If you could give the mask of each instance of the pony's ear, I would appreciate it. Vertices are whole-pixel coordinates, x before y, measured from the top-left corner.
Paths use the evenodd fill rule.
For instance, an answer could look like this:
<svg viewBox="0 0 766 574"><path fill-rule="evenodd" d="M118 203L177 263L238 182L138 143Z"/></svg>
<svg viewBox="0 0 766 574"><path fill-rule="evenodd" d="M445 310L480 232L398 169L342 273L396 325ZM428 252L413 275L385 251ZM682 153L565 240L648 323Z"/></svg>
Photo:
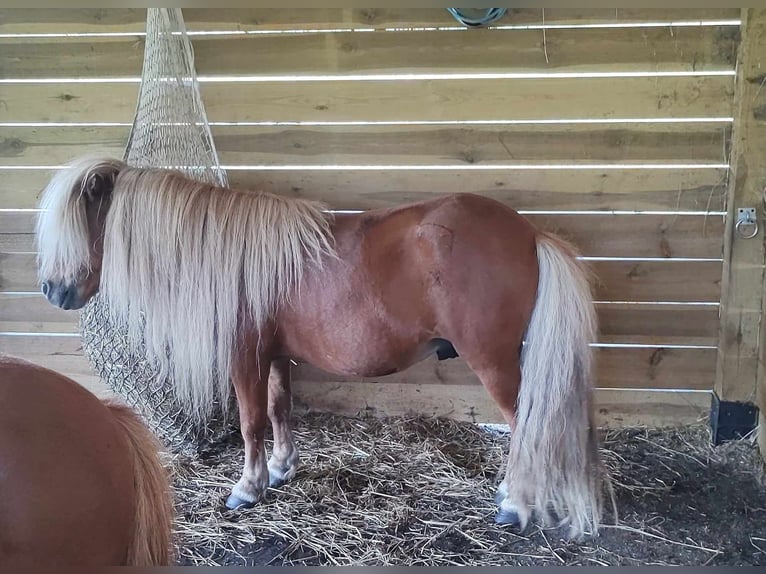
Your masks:
<svg viewBox="0 0 766 574"><path fill-rule="evenodd" d="M111 194L114 186L118 171L115 167L110 166L108 167L101 167L89 174L84 186L84 191L89 200L98 200L103 199Z"/></svg>

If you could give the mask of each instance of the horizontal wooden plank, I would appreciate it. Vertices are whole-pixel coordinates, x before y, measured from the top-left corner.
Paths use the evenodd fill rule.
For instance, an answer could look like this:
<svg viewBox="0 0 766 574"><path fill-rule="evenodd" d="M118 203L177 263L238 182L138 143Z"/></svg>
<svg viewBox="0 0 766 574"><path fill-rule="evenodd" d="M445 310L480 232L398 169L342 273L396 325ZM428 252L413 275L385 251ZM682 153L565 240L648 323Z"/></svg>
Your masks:
<svg viewBox="0 0 766 574"><path fill-rule="evenodd" d="M667 28L561 29L547 31L544 43L540 30L490 30L374 33L353 33L203 36L193 37L196 69L200 75L365 73L467 72L594 71L637 71L718 70L734 68L739 40L739 27L681 27L671 34ZM141 74L144 44L132 37L90 38L0 39L0 74L11 78L137 76Z"/></svg>
<svg viewBox="0 0 766 574"><path fill-rule="evenodd" d="M602 301L615 301L716 302L720 301L720 289L722 266L721 262L685 261L596 261L590 262L596 278L595 298Z"/></svg>
<svg viewBox="0 0 766 574"><path fill-rule="evenodd" d="M595 348L597 370L594 383L598 388L671 389L688 389L705 390L712 389L715 373L716 349L674 348ZM480 384L479 380L462 360L439 361L434 358L425 360L400 373L383 377L342 377L324 372L304 363L293 368L294 379L299 380L329 382L352 382L390 384L410 384L425 385L430 384L463 386Z"/></svg>
<svg viewBox="0 0 766 574"><path fill-rule="evenodd" d="M35 251L34 238L34 233L36 217L36 213L32 212L6 212L0 211L0 252L28 252Z"/></svg>
<svg viewBox="0 0 766 574"><path fill-rule="evenodd" d="M519 210L627 210L720 211L724 209L726 171L716 169L667 169L647 170L626 168L601 170L497 170L465 171L460 169L445 171L338 170L318 171L311 170L289 171L229 170L229 179L233 187L265 190L324 201L334 209L366 209L391 206L452 193L469 192L485 195L507 203ZM40 193L53 175L50 170L21 170L2 171L0 182L0 208L37 208Z"/></svg>
<svg viewBox="0 0 766 574"><path fill-rule="evenodd" d="M37 291L39 287L37 276L36 254L28 253L0 253L0 291Z"/></svg>
<svg viewBox="0 0 766 574"><path fill-rule="evenodd" d="M306 120L537 119L543 118L684 117L729 116L732 108L733 82L731 77L664 77L660 78L597 78L591 79L487 80L379 81L294 82L241 84L232 90L232 85L218 82L204 83L200 89L211 121L233 118L239 121Z"/></svg>
<svg viewBox="0 0 766 574"><path fill-rule="evenodd" d="M391 81L255 82L206 82L201 84L201 93L210 121L294 121L323 120L327 121L414 120L476 120L571 118L634 118L731 116L734 80L729 76L695 77L534 79ZM138 90L137 83L62 83L55 84L4 84L1 91L4 105L0 107L0 122L132 122Z"/></svg>
<svg viewBox="0 0 766 574"><path fill-rule="evenodd" d="M323 126L213 126L212 131L220 161L228 165L421 165L453 163L470 165L557 162L634 162L723 163L730 138L730 124L704 123L647 124L627 123L612 126L571 124L567 125L485 125ZM121 157L128 137L129 127L5 127L0 136L0 165L40 165L65 163L84 153L97 153Z"/></svg>
<svg viewBox="0 0 766 574"><path fill-rule="evenodd" d="M599 323L599 329L602 334L629 341L635 341L638 336L652 336L658 340L673 339L683 342L696 337L717 338L719 323L719 307L710 305L662 305L640 304L597 304Z"/></svg>
<svg viewBox="0 0 766 574"><path fill-rule="evenodd" d="M377 8L303 9L279 9L184 9L184 15L190 29L227 29L234 21L238 29L250 30L273 29L290 29L298 25L302 28L371 27L377 29L384 29L394 27L453 26L459 25L444 8ZM545 23L552 24L587 24L619 22L667 22L694 19L737 19L740 14L738 10L723 8L708 9L584 8L546 8L544 16L539 8L510 8L506 16L497 25L529 25Z"/></svg>
<svg viewBox="0 0 766 574"><path fill-rule="evenodd" d="M260 30L321 29L360 27L382 29L393 27L454 26L460 25L442 8L302 8L294 9L256 8L184 8L183 14L188 28L192 30ZM34 33L141 32L145 29L146 9L100 8L87 8L34 10L3 7L0 11L0 33ZM547 24L575 24L649 22L665 22L697 20L739 19L739 8L678 9L591 8L579 9L546 8L544 19ZM508 25L526 25L543 23L542 10L531 8L514 8L497 24Z"/></svg>
<svg viewBox="0 0 766 574"><path fill-rule="evenodd" d="M39 335L32 335L0 333L0 353L15 356L66 356L83 357L83 352L81 338L75 334Z"/></svg>
<svg viewBox="0 0 766 574"><path fill-rule="evenodd" d="M77 315L68 322L44 322L34 321L31 317L23 321L6 321L0 314L0 333L47 334L75 334L79 332Z"/></svg>
<svg viewBox="0 0 766 574"><path fill-rule="evenodd" d="M119 127L45 127L3 128L0 134L0 165L45 165L66 163L81 155L92 153L121 157L130 131L129 125Z"/></svg>
<svg viewBox="0 0 766 574"><path fill-rule="evenodd" d="M553 232L573 242L584 256L612 257L722 258L724 223L724 218L720 216L628 215L579 215L527 215L528 219L539 228Z"/></svg>
<svg viewBox="0 0 766 574"><path fill-rule="evenodd" d="M39 293L23 295L14 295L6 293L0 293L0 332L36 332L40 333L53 332L64 332L73 333L77 331L77 324L79 320L79 311L64 311L51 304Z"/></svg>
<svg viewBox="0 0 766 574"><path fill-rule="evenodd" d="M231 186L266 190L324 201L334 209L367 209L392 206L451 193L467 192L476 193L500 200L519 210L641 210L702 211L723 209L725 192L725 171L680 169L644 170L627 168L614 170L552 170L506 171L502 170L472 171L451 170L447 171L392 171L388 170L300 171L279 170L275 171L229 170ZM11 198L0 184L0 205L35 204L29 194L22 191L35 187L25 185L23 179ZM37 182L43 184L44 179L38 176Z"/></svg>
<svg viewBox="0 0 766 574"><path fill-rule="evenodd" d="M481 386L453 386L386 383L325 383L310 381L296 381L293 385L293 396L297 408L348 415L369 414L380 416L395 416L412 415L439 416L476 423L505 423L495 404ZM656 427L675 426L699 422L710 410L710 394L701 392L675 392L620 390L601 390L596 392L596 420L598 425L614 428L629 426L649 426Z"/></svg>
<svg viewBox="0 0 766 574"><path fill-rule="evenodd" d="M37 212L33 211L0 211L0 234L9 235L20 235L22 236L34 233L37 216Z"/></svg>
<svg viewBox="0 0 766 574"><path fill-rule="evenodd" d="M599 319L600 341L609 340L615 342L632 343L650 337L655 344L686 344L695 339L706 339L714 344L718 329L718 307L707 305L660 305L638 304L596 304ZM17 295L0 293L0 332L76 332L79 313L75 311L64 311L48 303L41 294Z"/></svg>
<svg viewBox="0 0 766 574"><path fill-rule="evenodd" d="M54 33L121 32L130 31L141 32L145 30L146 14L146 9L133 9L111 8L106 9L86 8L29 9L23 8L1 8L0 13L0 32L12 34L25 33Z"/></svg>
<svg viewBox="0 0 766 574"><path fill-rule="evenodd" d="M726 124L645 124L627 123L608 127L597 125L538 125L382 126L264 127L242 126L214 126L212 130L220 158L224 164L316 165L420 165L452 163L469 165L556 162L643 162L721 163L730 137L730 126ZM26 145L22 133L17 132L18 147L37 149L37 144ZM23 153L7 160L0 155L0 161L28 162ZM14 138L14 132L9 132L5 137Z"/></svg>
<svg viewBox="0 0 766 574"><path fill-rule="evenodd" d="M722 216L630 215L543 215L531 214L526 217L539 228L559 234L574 242L585 256L619 257L655 257L718 258L722 253L724 222ZM0 252L35 252L34 225L36 216L35 212L0 212ZM12 222L8 227L9 233L4 233L6 219Z"/></svg>
<svg viewBox="0 0 766 574"><path fill-rule="evenodd" d="M35 250L34 235L30 233L6 233L0 226L0 251L5 252L17 253L18 252L31 252ZM3 219L1 216L0 221Z"/></svg>

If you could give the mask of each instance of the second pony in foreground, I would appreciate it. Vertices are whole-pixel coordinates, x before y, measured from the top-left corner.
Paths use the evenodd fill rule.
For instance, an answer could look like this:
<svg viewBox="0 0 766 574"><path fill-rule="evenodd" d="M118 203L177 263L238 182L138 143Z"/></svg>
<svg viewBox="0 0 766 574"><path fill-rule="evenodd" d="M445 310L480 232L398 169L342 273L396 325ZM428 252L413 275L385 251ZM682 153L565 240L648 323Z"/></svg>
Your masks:
<svg viewBox="0 0 766 574"><path fill-rule="evenodd" d="M173 379L179 399L196 417L204 418L215 398L225 405L233 382L245 445L245 467L226 504L233 508L258 503L267 487L293 478L299 460L289 423L290 405L289 360L303 361L339 375L379 376L400 371L431 355L454 356L457 352L477 375L512 429L507 470L498 490L498 522L525 525L533 513L545 522L554 517L570 526L573 535L596 532L602 511L603 473L592 415L591 348L597 326L587 275L569 244L538 230L512 209L488 198L464 193L383 210L331 216L317 203L264 193L215 188L172 171L134 168L114 159L80 159L54 177L44 194L38 232L42 289L51 302L64 308L79 308L100 289L116 319L126 322L133 340L144 340L149 358ZM269 418L274 432L274 450L267 462L263 435Z"/></svg>

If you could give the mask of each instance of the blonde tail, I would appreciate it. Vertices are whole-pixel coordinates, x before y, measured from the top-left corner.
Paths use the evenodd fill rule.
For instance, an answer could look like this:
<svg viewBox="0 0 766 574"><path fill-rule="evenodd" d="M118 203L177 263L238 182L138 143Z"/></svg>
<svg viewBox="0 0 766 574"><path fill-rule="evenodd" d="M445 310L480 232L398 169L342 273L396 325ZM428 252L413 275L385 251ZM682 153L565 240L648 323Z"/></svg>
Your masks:
<svg viewBox="0 0 766 574"><path fill-rule="evenodd" d="M587 271L577 260L575 250L565 241L541 232L536 240L539 273L537 298L522 351L522 379L518 398L516 423L511 435L508 470L502 489L505 495L500 512L515 512L523 528L530 517L530 506L544 523L550 524L554 515L563 524L569 524L572 537L597 533L602 514L604 481L608 480L599 456L597 430L593 421L592 362L590 343L596 338L597 323Z"/></svg>
<svg viewBox="0 0 766 574"><path fill-rule="evenodd" d="M132 451L134 468L135 498L135 510L134 529L127 557L127 566L158 566L169 565L171 558L171 547L173 507L168 476L158 456L160 444L135 413L126 406L105 401L116 421L123 431Z"/></svg>

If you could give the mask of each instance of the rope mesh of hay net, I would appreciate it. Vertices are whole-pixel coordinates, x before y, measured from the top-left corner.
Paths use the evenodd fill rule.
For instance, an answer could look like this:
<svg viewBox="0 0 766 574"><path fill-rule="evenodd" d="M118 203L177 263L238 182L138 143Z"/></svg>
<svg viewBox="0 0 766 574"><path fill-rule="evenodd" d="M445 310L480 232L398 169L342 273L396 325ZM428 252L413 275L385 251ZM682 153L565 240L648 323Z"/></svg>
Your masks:
<svg viewBox="0 0 766 574"><path fill-rule="evenodd" d="M202 181L223 186L227 185L226 173L220 165L200 94L195 69L193 52L180 9L149 8L147 12L146 40L141 87L134 120L124 155L125 162L138 167L172 167ZM234 430L234 421L225 421L220 406L216 405L213 416L203 424L195 424L182 410L173 393L171 380L159 376L153 365L146 360L141 348L129 342L126 327L112 322L107 305L101 297L95 296L80 315L80 326L85 354L105 384L140 413L169 449L181 453L194 454L207 445L222 439Z"/></svg>

